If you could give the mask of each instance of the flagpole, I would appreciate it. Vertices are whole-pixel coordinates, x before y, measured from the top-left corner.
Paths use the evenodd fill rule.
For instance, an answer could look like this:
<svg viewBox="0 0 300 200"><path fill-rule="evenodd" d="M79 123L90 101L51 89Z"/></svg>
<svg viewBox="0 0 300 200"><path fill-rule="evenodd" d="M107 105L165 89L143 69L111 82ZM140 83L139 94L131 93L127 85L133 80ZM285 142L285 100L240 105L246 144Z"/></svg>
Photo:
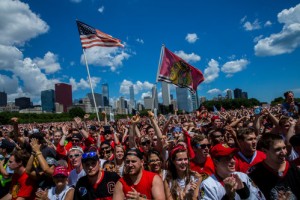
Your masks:
<svg viewBox="0 0 300 200"><path fill-rule="evenodd" d="M89 83L92 93L93 100L96 113L98 122L100 122L98 111L98 109L95 98L93 88L91 83L91 79L88 65L86 57L85 51L83 48L83 52L85 60L86 67L88 75Z"/></svg>
<svg viewBox="0 0 300 200"><path fill-rule="evenodd" d="M158 82L158 78L161 67L161 62L164 51L164 49L165 45L163 44L162 44L160 56L158 66L157 74L156 79L156 84Z"/></svg>
<svg viewBox="0 0 300 200"><path fill-rule="evenodd" d="M157 89L158 77L160 70L161 64L161 60L164 49L164 44L162 44L160 56L159 60L157 73L155 85L155 88L153 92L154 94L152 96L153 100L152 105L152 110L154 113L155 101Z"/></svg>

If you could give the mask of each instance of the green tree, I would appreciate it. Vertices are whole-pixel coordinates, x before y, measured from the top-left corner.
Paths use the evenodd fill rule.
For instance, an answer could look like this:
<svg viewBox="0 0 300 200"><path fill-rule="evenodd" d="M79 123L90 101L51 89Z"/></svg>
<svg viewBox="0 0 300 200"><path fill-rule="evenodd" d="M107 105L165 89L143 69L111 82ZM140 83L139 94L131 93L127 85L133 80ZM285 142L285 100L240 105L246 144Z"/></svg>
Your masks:
<svg viewBox="0 0 300 200"><path fill-rule="evenodd" d="M284 102L284 98L282 97L279 97L275 98L272 102L271 100L271 105L274 106L278 104L282 104Z"/></svg>
<svg viewBox="0 0 300 200"><path fill-rule="evenodd" d="M71 108L69 111L69 115L71 118L78 117L83 118L85 114L85 112L82 108L78 107L74 107L76 108Z"/></svg>

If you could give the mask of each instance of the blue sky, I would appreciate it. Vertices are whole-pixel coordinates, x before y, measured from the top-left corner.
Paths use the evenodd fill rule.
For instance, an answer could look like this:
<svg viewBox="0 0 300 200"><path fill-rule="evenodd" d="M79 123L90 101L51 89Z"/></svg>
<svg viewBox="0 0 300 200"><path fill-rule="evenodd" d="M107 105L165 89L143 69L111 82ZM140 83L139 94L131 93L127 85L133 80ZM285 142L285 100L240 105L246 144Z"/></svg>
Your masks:
<svg viewBox="0 0 300 200"><path fill-rule="evenodd" d="M70 83L73 87L73 98L83 98L90 90L79 37L75 20L79 20L121 40L125 48L107 48L95 47L87 50L87 56L95 92L101 93L101 83L108 83L112 100L122 96L129 99L129 86L134 85L137 101L149 94L152 86L155 82L160 54L162 44L195 67L202 71L206 80L198 86L198 95L211 99L219 94L225 95L225 90L239 88L248 92L248 96L256 98L262 101L270 101L279 96L288 90L294 91L296 97L300 97L300 47L300 6L299 1L291 0L244 0L212 0L208 1L200 0L171 1L155 0L46 0L40 1L24 0L20 1L0 0L0 91L5 90L8 94L9 101L21 96L30 96L35 103L40 103L40 91L47 89L53 89L55 83L60 82ZM160 83L157 89L161 96ZM171 92L174 93L176 87L171 87Z"/></svg>

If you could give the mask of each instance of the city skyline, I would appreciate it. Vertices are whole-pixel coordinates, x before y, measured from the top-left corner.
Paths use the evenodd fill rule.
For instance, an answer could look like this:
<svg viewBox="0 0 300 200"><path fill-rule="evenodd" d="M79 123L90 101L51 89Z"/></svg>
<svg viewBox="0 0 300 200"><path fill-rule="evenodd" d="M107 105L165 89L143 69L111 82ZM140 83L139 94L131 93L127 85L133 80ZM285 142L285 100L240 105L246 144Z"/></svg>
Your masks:
<svg viewBox="0 0 300 200"><path fill-rule="evenodd" d="M198 95L207 99L212 99L220 94L225 97L227 89L241 88L249 93L247 97L269 102L275 98L282 97L285 91L292 90L298 98L300 94L299 75L300 53L299 28L300 3L295 1L275 1L267 0L263 2L256 0L239 1L235 0L223 1L203 1L189 0L184 2L152 1L131 0L127 1L113 0L109 1L81 0L67 0L63 1L55 0L35 1L23 0L19 1L4 0L0 2L0 17L4 18L0 23L0 90L6 91L8 100L12 101L18 97L30 97L34 104L41 104L40 91L54 89L55 83L63 82L72 85L74 99L83 98L86 94L91 92L76 23L77 19L110 35L121 40L125 48L102 48L94 47L87 50L86 54L91 76L91 81L95 93L102 93L102 84L109 83L109 101L115 101L122 96L126 99L130 98L130 86L134 86L135 102L142 102L143 98L152 94L151 88L155 85L162 43L170 50L193 66L199 69L204 73L205 81L197 88ZM158 98L162 99L162 91L161 84L157 83ZM170 85L170 94L173 95L177 92L174 86Z"/></svg>

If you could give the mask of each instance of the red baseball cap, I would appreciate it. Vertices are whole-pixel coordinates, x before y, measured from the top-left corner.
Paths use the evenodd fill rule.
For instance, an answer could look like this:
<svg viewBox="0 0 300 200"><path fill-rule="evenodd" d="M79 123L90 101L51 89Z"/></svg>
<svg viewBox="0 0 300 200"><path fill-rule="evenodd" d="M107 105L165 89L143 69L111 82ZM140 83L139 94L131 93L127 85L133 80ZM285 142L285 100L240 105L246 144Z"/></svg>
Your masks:
<svg viewBox="0 0 300 200"><path fill-rule="evenodd" d="M59 167L55 167L54 171L52 176L54 177L59 175L63 176L68 177L68 171L66 167L62 166L57 166Z"/></svg>
<svg viewBox="0 0 300 200"><path fill-rule="evenodd" d="M226 144L217 144L211 148L210 153L211 157L219 157L228 156L238 151L238 149L236 148L232 148L230 147Z"/></svg>

